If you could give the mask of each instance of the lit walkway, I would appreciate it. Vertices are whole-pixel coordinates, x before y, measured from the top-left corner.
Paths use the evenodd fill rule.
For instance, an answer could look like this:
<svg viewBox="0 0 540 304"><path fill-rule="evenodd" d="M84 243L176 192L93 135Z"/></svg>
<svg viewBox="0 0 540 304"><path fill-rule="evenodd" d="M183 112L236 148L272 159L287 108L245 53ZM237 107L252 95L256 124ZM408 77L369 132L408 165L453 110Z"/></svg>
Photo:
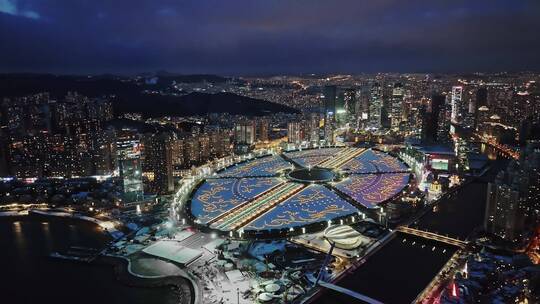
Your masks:
<svg viewBox="0 0 540 304"><path fill-rule="evenodd" d="M235 230L245 225L265 212L271 209L286 199L300 191L306 185L295 183L283 183L253 200L230 212L215 222L211 224L211 228L227 231Z"/></svg>
<svg viewBox="0 0 540 304"><path fill-rule="evenodd" d="M352 159L358 156L367 150L360 148L346 148L338 153L338 154L321 163L317 165L318 167L331 168L338 168Z"/></svg>

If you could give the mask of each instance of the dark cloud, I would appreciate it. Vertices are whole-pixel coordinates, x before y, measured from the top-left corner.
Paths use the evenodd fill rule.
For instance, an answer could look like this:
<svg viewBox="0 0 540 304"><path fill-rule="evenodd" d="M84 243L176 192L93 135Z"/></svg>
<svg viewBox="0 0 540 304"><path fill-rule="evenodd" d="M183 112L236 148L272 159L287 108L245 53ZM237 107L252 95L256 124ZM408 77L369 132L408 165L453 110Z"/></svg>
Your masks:
<svg viewBox="0 0 540 304"><path fill-rule="evenodd" d="M0 13L27 18L34 19L38 19L41 17L40 14L30 8L25 4L21 4L16 0L0 0Z"/></svg>
<svg viewBox="0 0 540 304"><path fill-rule="evenodd" d="M465 71L540 70L540 42L536 35L540 31L539 1L488 0L476 1L410 1L390 0L366 1L349 0L337 1L266 1L262 0L240 1L172 1L78 0L74 1L0 0L0 71L30 71L68 73L136 72L163 69L184 73L209 73L232 74L334 72L411 71Z"/></svg>

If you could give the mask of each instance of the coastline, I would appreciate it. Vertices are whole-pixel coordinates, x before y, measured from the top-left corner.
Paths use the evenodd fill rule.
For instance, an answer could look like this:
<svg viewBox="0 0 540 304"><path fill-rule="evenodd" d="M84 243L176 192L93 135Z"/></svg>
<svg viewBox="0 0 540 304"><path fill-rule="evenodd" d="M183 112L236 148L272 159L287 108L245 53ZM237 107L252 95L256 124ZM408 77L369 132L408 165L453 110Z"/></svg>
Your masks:
<svg viewBox="0 0 540 304"><path fill-rule="evenodd" d="M82 220L82 221L91 222L99 226L105 230L113 239L117 239L123 236L125 234L118 230L108 222L104 221L91 217L62 211L42 209L28 209L30 210L16 211L0 211L0 217L19 217L31 215L37 215L54 217L58 217Z"/></svg>
<svg viewBox="0 0 540 304"><path fill-rule="evenodd" d="M104 256L101 256L96 262L113 267L115 275L117 280L126 285L134 287L150 288L155 287L172 287L178 295L180 304L195 304L195 298L193 296L195 292L192 282L187 278L180 276L146 276L134 273L130 269L131 262L128 258L117 256L108 255Z"/></svg>
<svg viewBox="0 0 540 304"><path fill-rule="evenodd" d="M0 211L0 217L12 217L25 216L29 215L28 211L26 210L22 211Z"/></svg>
<svg viewBox="0 0 540 304"><path fill-rule="evenodd" d="M99 257L95 262L99 264L112 267L114 271L115 277L118 281L127 286L143 288L171 287L178 296L179 304L194 304L197 297L197 292L195 289L195 283L191 278L182 276L146 276L135 273L131 270L131 261L126 257L110 255L105 255ZM33 216L31 215L58 218L58 217L72 220L78 220L95 224L103 228L113 240L120 238L125 235L121 231L107 227L105 222L98 219L87 216L60 211L30 209L32 210L14 211L4 211L0 212L0 218L5 217L12 217L10 218Z"/></svg>

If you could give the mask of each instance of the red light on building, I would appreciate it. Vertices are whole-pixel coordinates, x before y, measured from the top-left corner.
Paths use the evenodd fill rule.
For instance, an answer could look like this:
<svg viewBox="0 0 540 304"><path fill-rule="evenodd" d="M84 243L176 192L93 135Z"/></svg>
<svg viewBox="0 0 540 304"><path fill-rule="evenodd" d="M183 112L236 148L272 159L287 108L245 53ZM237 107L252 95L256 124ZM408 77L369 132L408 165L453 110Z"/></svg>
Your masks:
<svg viewBox="0 0 540 304"><path fill-rule="evenodd" d="M456 285L454 281L452 284L452 297L454 297L454 298L458 297L458 290Z"/></svg>

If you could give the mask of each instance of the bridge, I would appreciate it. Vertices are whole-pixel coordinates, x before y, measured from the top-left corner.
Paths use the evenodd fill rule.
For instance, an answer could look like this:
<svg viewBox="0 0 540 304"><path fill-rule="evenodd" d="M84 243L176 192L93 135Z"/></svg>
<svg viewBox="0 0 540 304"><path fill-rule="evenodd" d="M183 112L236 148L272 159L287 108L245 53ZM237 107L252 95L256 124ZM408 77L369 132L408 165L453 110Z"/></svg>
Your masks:
<svg viewBox="0 0 540 304"><path fill-rule="evenodd" d="M505 144L501 144L496 141L495 139L486 137L475 132L474 136L480 140L480 142L491 146L493 147L503 154L511 157L515 159L519 159L520 153L511 147Z"/></svg>
<svg viewBox="0 0 540 304"><path fill-rule="evenodd" d="M427 231L421 230L416 229L404 226L399 226L396 230L400 232L417 236L424 238L433 240L441 242L462 248L463 248L469 243L466 241L457 239L446 236L439 235L435 233Z"/></svg>

